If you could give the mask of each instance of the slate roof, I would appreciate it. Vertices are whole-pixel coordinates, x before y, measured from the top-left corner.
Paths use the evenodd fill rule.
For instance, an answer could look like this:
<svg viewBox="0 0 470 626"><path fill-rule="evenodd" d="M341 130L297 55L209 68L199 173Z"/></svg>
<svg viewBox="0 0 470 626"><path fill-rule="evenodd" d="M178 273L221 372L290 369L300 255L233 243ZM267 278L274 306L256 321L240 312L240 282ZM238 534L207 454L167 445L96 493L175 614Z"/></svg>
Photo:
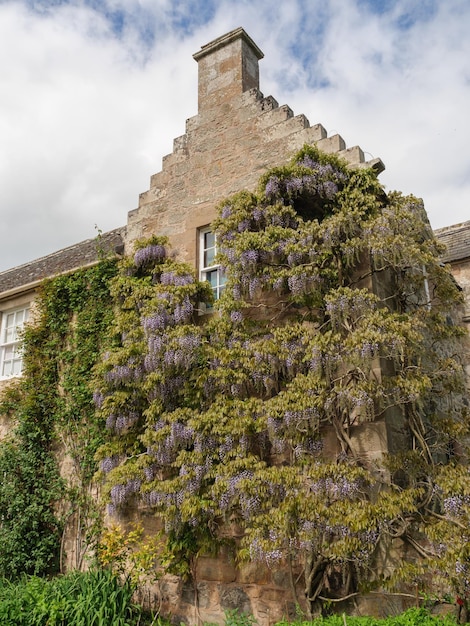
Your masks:
<svg viewBox="0 0 470 626"><path fill-rule="evenodd" d="M44 279L58 274L65 273L78 268L96 263L102 254L114 254L123 253L125 226L102 234L98 237L81 242L30 262L5 271L0 272L0 296L6 292L16 288L31 286L35 285Z"/></svg>
<svg viewBox="0 0 470 626"><path fill-rule="evenodd" d="M450 263L470 258L470 221L439 229L435 231L435 235L439 241L445 245L447 250L443 256L443 262Z"/></svg>

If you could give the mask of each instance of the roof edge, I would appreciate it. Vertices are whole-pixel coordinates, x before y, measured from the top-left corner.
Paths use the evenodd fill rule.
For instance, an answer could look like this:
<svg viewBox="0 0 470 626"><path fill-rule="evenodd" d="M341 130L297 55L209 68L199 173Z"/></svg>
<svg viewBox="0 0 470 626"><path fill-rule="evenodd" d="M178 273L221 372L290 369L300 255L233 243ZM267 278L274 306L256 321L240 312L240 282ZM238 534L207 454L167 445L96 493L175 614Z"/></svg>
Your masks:
<svg viewBox="0 0 470 626"><path fill-rule="evenodd" d="M192 55L197 62L201 59L238 39L241 39L251 47L259 60L264 58L264 54L242 27L239 27L206 44L201 46L201 50Z"/></svg>

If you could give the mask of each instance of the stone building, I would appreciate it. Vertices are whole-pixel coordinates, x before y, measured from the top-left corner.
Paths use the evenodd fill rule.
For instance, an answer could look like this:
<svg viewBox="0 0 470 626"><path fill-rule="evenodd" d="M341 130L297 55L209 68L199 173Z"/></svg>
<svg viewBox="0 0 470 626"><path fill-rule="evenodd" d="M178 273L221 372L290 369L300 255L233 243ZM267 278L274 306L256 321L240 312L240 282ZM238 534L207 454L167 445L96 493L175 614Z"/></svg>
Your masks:
<svg viewBox="0 0 470 626"><path fill-rule="evenodd" d="M210 268L202 266L204 247L210 241L209 226L216 215L215 208L221 199L243 189L254 189L260 174L270 167L286 163L304 144L314 144L327 153L334 153L348 161L352 167L372 167L380 173L385 167L379 158L366 162L360 146L348 148L339 134L329 137L321 123L311 125L304 114L295 115L288 105L279 105L272 96L265 97L259 90L259 60L263 58L263 53L243 29L239 28L205 45L193 56L198 64L198 114L187 120L185 134L175 139L173 152L163 158L162 170L151 177L149 189L140 194L138 208L129 212L126 226L102 235L98 244L93 240L82 242L21 266L0 273L0 311L2 322L0 381L20 373L21 359L16 350L17 332L26 318L37 287L43 279L98 262L100 247L120 253L131 251L134 240L154 234L165 235L182 260L189 262L199 269L203 278L209 275Z"/></svg>
<svg viewBox="0 0 470 626"><path fill-rule="evenodd" d="M462 320L468 329L470 329L470 221L449 226L436 230L435 235L441 243L446 246L446 251L442 258L443 262L449 265L455 279L463 292L464 301L462 315Z"/></svg>
<svg viewBox="0 0 470 626"><path fill-rule="evenodd" d="M164 158L161 171L151 177L149 189L140 194L137 208L129 212L126 226L101 235L99 242L89 240L18 267L0 273L0 388L21 373L21 356L18 332L28 319L37 288L43 279L97 263L102 251L118 255L131 252L134 241L155 234L167 236L178 257L196 267L201 278L209 280L216 294L222 285L222 277L211 256L214 243L210 227L221 199L243 189L254 190L260 175L269 168L287 163L293 154L307 144L314 144L325 153L334 153L346 160L352 168L369 167L380 173L385 168L380 158L365 162L364 153L358 146L348 148L340 135L328 136L321 123L311 124L303 114L297 115L286 105L279 105L272 96L265 97L259 90L259 62L264 55L243 29L239 28L205 45L193 56L198 65L198 114L186 121L185 133L174 140L173 152ZM204 619L210 620L215 616L210 598L217 596L219 605L246 607L251 612L255 606L258 618L268 623L270 606L280 605L278 619L282 617L289 594L288 585L281 578L259 581L255 570L248 568L237 572L231 564L208 558L200 562L199 573L208 604ZM466 302L462 320L468 325L470 321L470 222L438 230L436 235L448 248L443 260L450 264L456 280L464 291ZM383 433L371 429L364 444L383 451ZM177 596L169 582L167 600ZM8 424L0 421L0 437L8 428Z"/></svg>

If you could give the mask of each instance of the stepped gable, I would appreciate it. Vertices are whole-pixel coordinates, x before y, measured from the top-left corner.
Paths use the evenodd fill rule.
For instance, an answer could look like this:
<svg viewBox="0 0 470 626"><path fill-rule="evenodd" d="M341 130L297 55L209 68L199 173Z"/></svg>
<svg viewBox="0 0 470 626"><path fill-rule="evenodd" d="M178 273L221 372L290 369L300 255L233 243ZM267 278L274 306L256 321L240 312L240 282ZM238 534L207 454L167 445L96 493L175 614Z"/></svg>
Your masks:
<svg viewBox="0 0 470 626"><path fill-rule="evenodd" d="M435 235L441 243L443 243L446 247L446 251L443 256L443 261L447 263L452 263L457 261L461 261L465 259L470 259L470 221L469 221L435 230Z"/></svg>
<svg viewBox="0 0 470 626"><path fill-rule="evenodd" d="M348 161L353 167L374 167L379 174L385 168L380 158L365 162L363 151L357 145L348 149L341 135L328 136L325 128L319 123L312 126L304 114L295 115L289 106L280 104L271 96L265 97L259 90L259 62L264 54L241 27L203 46L193 57L198 64L198 114L186 120L186 133L175 139L173 152L163 158L162 170L151 177L150 188L140 195L138 208L128 214L128 248L135 239L156 233L169 236L181 259L195 264L195 228L210 224L216 216L216 206L223 198L243 189L255 190L260 175L269 168L284 164L305 144L315 144L324 152L337 154Z"/></svg>
<svg viewBox="0 0 470 626"><path fill-rule="evenodd" d="M79 268L96 264L103 255L114 255L123 252L124 246L123 242L125 231L125 226L103 234L96 238L90 239L58 251L33 261L0 273L0 297L7 297L17 291L25 291L29 288L32 289L46 278L72 271Z"/></svg>

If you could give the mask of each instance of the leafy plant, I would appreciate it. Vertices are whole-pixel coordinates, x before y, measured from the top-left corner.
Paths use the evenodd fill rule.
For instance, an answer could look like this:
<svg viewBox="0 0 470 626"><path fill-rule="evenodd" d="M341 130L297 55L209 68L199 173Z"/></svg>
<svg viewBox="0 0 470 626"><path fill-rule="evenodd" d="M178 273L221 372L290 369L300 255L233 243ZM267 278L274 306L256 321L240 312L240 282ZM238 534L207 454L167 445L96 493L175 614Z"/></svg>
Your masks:
<svg viewBox="0 0 470 626"><path fill-rule="evenodd" d="M322 617L308 621L280 622L275 626L287 626L288 624L292 626L455 626L457 623L454 616L450 615L440 616L434 616L427 610L423 608L411 608L401 614L382 619L365 616L349 616L337 614L326 617Z"/></svg>
<svg viewBox="0 0 470 626"><path fill-rule="evenodd" d="M161 539L157 537L149 537L143 538L143 530L141 526L137 525L129 531L125 531L116 524L104 530L101 536L97 551L97 558L102 567L111 569L116 575L128 579L133 587L136 588L145 581L155 582L156 577L156 563L159 556Z"/></svg>
<svg viewBox="0 0 470 626"><path fill-rule="evenodd" d="M143 616L141 609L132 603L133 587L127 582L121 583L118 577L107 570L93 570L85 573L76 571L50 580L37 577L22 577L15 583L4 580L0 581L0 623L4 626L77 626L137 626Z"/></svg>
<svg viewBox="0 0 470 626"><path fill-rule="evenodd" d="M433 237L421 200L396 193L385 194L372 171L349 170L343 162L306 146L288 166L269 171L261 178L258 193L241 192L221 203L219 219L214 223L220 248L219 259L229 278L214 315L201 323L197 304L208 299L192 268L173 260L162 238L138 242L134 256L123 261L113 285L118 340L97 371L95 398L109 437L98 453L110 513L123 512L138 502L153 509L165 522L167 563L172 571L191 572L191 558L226 539L226 527L235 522L242 530L242 540L234 546L240 559L259 561L268 567L302 567L307 609L370 588L422 574L397 567L395 579L385 580L378 570L378 546L400 539L429 563L436 552L419 534L434 527L433 545L437 545L445 475L458 473L453 448L468 435L468 413L464 401L464 374L459 345L462 333L452 315L460 296L450 273L439 263L440 246ZM361 454L354 434L372 420L395 429L397 454L376 461ZM443 549L455 566L455 552L450 539ZM463 494L470 488L468 477L462 477Z"/></svg>
<svg viewBox="0 0 470 626"><path fill-rule="evenodd" d="M102 428L96 417L89 383L91 370L101 353L112 317L108 282L115 272L115 261L105 260L95 267L56 277L44 283L35 305L34 322L24 332L24 376L1 397L0 412L10 416L15 427L9 440L0 443L0 469L3 479L0 485L0 575L14 578L24 573L40 575L58 571L61 565L61 536L68 519L73 515L81 530L75 544L80 547L75 565L81 567L83 558L91 543L96 542L100 518L96 503L91 496L91 481L96 469L94 458L97 449L103 442ZM74 471L65 481L60 475L57 456L58 441L61 445L61 453L72 459Z"/></svg>
<svg viewBox="0 0 470 626"><path fill-rule="evenodd" d="M254 626L255 620L253 616L245 613L240 612L238 609L230 609L225 611L224 626Z"/></svg>

